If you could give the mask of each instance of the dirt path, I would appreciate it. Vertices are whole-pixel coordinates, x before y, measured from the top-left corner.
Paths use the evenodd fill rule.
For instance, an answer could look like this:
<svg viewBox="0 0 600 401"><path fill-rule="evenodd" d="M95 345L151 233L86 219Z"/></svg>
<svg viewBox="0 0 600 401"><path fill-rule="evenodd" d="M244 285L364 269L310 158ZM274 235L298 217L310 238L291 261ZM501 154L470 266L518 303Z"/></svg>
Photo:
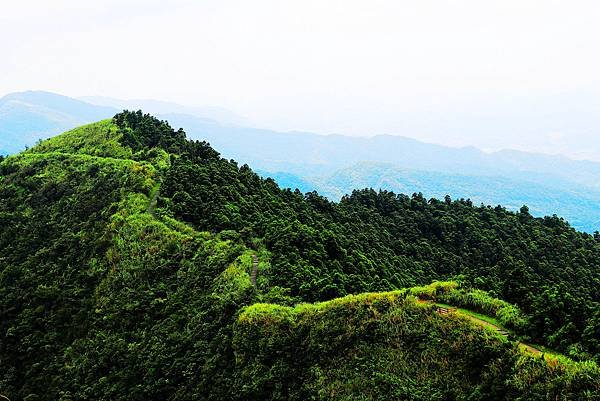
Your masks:
<svg viewBox="0 0 600 401"><path fill-rule="evenodd" d="M156 208L158 198L160 194L160 187L158 187L154 192L151 198L150 202L146 211L150 214L155 218L156 218L155 212L155 208Z"/></svg>
<svg viewBox="0 0 600 401"><path fill-rule="evenodd" d="M460 311L454 308L448 308L440 305L436 305L438 309L438 313L443 316L447 316L449 314L456 314L467 318L477 325L491 329L496 331L496 333L506 338L507 338L509 334L506 330L501 327L476 317L466 313ZM525 343L519 342L518 347L535 355L541 355L542 351L530 345ZM427 301L419 300L418 303L429 303L432 301Z"/></svg>
<svg viewBox="0 0 600 401"><path fill-rule="evenodd" d="M521 348L536 355L541 355L542 353L542 351L530 345L521 342L518 344L520 348Z"/></svg>
<svg viewBox="0 0 600 401"><path fill-rule="evenodd" d="M458 312L461 316L464 316L471 320L477 324L486 327L490 328L494 330L499 334L505 337L507 337L509 333L500 327L484 320L478 318L464 313Z"/></svg>
<svg viewBox="0 0 600 401"><path fill-rule="evenodd" d="M256 287L256 280L258 269L258 263L259 263L257 255L253 254L252 256L253 262L251 274L251 281L252 285Z"/></svg>
<svg viewBox="0 0 600 401"><path fill-rule="evenodd" d="M508 337L508 332L499 326L495 325L491 323L465 313L458 311L457 314L466 317L475 323L481 326L489 328L494 330L500 335L504 337ZM542 354L542 351L530 345L520 342L518 344L519 347L528 351L536 355Z"/></svg>

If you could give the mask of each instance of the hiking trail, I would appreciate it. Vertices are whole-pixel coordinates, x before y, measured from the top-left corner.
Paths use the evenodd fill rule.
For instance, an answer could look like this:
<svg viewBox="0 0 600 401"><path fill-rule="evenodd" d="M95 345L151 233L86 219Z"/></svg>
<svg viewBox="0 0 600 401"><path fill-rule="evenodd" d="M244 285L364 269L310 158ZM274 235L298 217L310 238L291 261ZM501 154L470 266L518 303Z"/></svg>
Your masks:
<svg viewBox="0 0 600 401"><path fill-rule="evenodd" d="M474 323L480 326L488 328L493 330L499 335L507 339L510 333L503 328L499 326L489 322L481 319L468 313L458 310L458 308L444 306L435 304L437 312L442 316L447 316L453 314L465 317ZM527 351L535 355L541 355L544 353L537 348L528 344L522 342L518 342L518 346L522 349ZM432 301L427 301L419 300L420 303L429 303Z"/></svg>
<svg viewBox="0 0 600 401"><path fill-rule="evenodd" d="M256 287L256 281L258 269L258 262L259 264L258 258L256 254L253 254L252 257L253 261L252 266L251 277L250 277L252 285L255 287Z"/></svg>
<svg viewBox="0 0 600 401"><path fill-rule="evenodd" d="M147 212L152 215L152 217L156 218L155 210L160 192L160 185L154 190L147 208Z"/></svg>

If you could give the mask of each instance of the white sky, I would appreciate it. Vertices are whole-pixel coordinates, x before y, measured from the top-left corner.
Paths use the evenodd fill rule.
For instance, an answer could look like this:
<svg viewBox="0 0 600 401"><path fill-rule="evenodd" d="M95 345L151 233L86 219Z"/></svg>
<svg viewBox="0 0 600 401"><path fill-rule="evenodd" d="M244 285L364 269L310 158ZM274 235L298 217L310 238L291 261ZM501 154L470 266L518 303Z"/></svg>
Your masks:
<svg viewBox="0 0 600 401"><path fill-rule="evenodd" d="M73 96L98 95L124 98L152 98L196 105L224 106L261 125L277 128L353 134L395 133L442 142L441 132L402 132L401 113L445 112L493 101L497 97L542 97L549 93L585 93L592 96L600 95L600 1L464 0L341 0L237 0L85 0L0 0L0 94L29 89L43 89ZM455 138L454 142L470 142L469 138Z"/></svg>

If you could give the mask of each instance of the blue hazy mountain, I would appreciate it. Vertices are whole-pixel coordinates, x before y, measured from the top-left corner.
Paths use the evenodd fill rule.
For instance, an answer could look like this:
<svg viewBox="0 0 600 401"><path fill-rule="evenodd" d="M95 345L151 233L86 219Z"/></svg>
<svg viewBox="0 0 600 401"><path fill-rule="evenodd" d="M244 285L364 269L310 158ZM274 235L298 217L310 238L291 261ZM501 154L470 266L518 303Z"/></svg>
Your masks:
<svg viewBox="0 0 600 401"><path fill-rule="evenodd" d="M0 154L15 153L27 146L33 145L37 140L49 137L89 122L100 120L114 115L119 109L98 106L67 97L47 92L37 91L29 91L27 92L13 93L0 98Z"/></svg>
<svg viewBox="0 0 600 401"><path fill-rule="evenodd" d="M195 108L157 101L122 101L104 98L85 98L102 105L45 92L22 92L8 95L0 99L0 153L13 153L33 144L40 138L46 138L83 124L110 117L122 108L147 107L177 128L182 126L192 139L206 140L225 157L248 164L265 176L271 176L284 187L298 188L303 191L317 190L334 200L356 188L374 187L406 193L421 192L428 197L442 197L448 194L455 198L471 198L475 203L500 204L515 209L526 203L535 216L558 214L579 229L591 232L600 228L600 163L572 160L565 157L508 150L488 153L473 147L455 148L426 143L400 136L384 135L367 138L297 132L282 132L239 125L241 118L223 109Z"/></svg>
<svg viewBox="0 0 600 401"><path fill-rule="evenodd" d="M220 107L202 107L182 105L177 103L163 101L150 99L134 99L126 100L107 97L91 96L85 96L78 99L95 105L106 106L121 110L125 109L132 110L142 110L147 113L154 114L181 114L193 116L203 119L217 121L222 125L249 125L248 121L244 118L227 109Z"/></svg>
<svg viewBox="0 0 600 401"><path fill-rule="evenodd" d="M292 173L300 177L330 174L342 168L362 162L373 162L390 164L404 168L464 175L499 176L539 183L550 187L561 188L574 184L600 190L600 162L574 160L561 156L549 155L510 150L487 153L473 147L456 148L426 143L400 136L382 135L371 137L353 137L338 135L322 135L298 132L280 132L263 129L234 126L225 126L210 120L179 114L164 114L161 116L177 127L182 127L194 138L207 140L229 158L233 158L265 171Z"/></svg>

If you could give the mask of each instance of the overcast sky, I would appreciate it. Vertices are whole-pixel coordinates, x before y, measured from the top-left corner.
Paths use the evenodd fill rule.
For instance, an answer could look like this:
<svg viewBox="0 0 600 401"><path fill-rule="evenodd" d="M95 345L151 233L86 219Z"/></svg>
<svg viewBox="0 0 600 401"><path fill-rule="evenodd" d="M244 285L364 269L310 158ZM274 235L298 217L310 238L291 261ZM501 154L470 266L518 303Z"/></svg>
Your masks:
<svg viewBox="0 0 600 401"><path fill-rule="evenodd" d="M97 0L21 0L2 3L0 14L0 94L31 89L43 89L72 96L97 95L125 98L152 98L196 105L224 106L248 118L258 125L276 128L365 135L393 133L444 143L499 147L522 147L516 134L494 139L496 144L473 136L439 132L440 128L405 123L412 114L445 120L464 115L465 109L479 110L479 116L497 112L522 102L532 108L542 98L597 99L600 92L600 1L504 0L417 0L312 1L248 0ZM565 134L546 127L548 138L564 138ZM485 125L480 127L481 137L486 137Z"/></svg>

